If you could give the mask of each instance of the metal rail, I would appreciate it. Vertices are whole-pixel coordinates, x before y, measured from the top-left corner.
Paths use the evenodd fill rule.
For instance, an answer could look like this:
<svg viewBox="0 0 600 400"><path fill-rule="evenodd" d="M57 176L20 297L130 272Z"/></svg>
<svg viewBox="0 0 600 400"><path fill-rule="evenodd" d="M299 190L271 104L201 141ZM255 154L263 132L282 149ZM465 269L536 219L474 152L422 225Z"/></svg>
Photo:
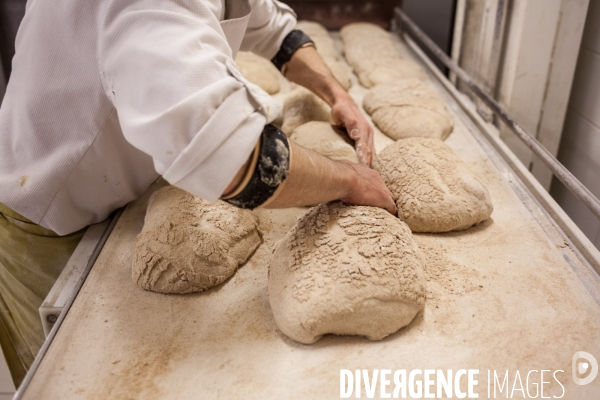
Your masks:
<svg viewBox="0 0 600 400"><path fill-rule="evenodd" d="M421 43L425 45L432 53L462 81L467 85L469 89L487 105L523 142L535 155L539 157L558 179L600 220L600 201L534 137L516 122L510 116L491 96L481 89L467 73L459 67L457 63L449 57L399 8L394 9L395 17L401 21Z"/></svg>
<svg viewBox="0 0 600 400"><path fill-rule="evenodd" d="M93 251L81 276L73 292L65 304L63 309L53 327L46 338L44 343L27 373L23 381L14 395L13 400L20 400L28 387L42 361L67 314L74 302L87 277L117 222L122 213L125 208L121 208L113 213L109 218L111 218L110 222L101 236Z"/></svg>

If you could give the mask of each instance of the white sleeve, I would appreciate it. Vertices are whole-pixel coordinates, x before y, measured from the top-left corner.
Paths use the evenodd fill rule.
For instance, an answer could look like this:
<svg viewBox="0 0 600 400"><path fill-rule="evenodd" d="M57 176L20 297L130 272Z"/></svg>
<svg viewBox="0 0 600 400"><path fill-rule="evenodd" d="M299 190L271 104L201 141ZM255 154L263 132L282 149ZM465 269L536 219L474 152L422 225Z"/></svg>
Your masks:
<svg viewBox="0 0 600 400"><path fill-rule="evenodd" d="M216 17L202 1L176 2L160 0L111 0L103 19L98 58L104 89L114 104L124 136L132 144L152 157L156 171L172 184L209 201L217 200L251 153L267 121L265 109L254 91L236 70L230 48Z"/></svg>
<svg viewBox="0 0 600 400"><path fill-rule="evenodd" d="M241 50L246 51L251 51L268 59L272 59L278 51L287 34L295 28L296 24L296 15L292 9L287 5L275 0L250 0L252 11L248 27L241 46Z"/></svg>

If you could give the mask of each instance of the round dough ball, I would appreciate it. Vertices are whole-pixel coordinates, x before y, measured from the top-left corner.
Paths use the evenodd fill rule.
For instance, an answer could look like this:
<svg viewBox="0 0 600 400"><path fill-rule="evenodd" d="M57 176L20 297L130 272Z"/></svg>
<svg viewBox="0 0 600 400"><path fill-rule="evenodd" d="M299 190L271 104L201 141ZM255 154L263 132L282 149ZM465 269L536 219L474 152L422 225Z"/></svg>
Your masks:
<svg viewBox="0 0 600 400"><path fill-rule="evenodd" d="M445 139L452 132L454 125L454 119L437 93L430 87L418 79L406 79L395 82L376 86L369 90L363 99L363 107L371 116L374 122L384 134L395 140L412 137L423 137Z"/></svg>
<svg viewBox="0 0 600 400"><path fill-rule="evenodd" d="M491 199L488 191L469 167L444 143L438 139L422 138L410 138L398 141L388 146L379 154L374 164L374 168L379 171L383 180L396 199L399 217L405 221L413 232L446 232L466 229L489 218L493 210Z"/></svg>
<svg viewBox="0 0 600 400"><path fill-rule="evenodd" d="M270 61L251 52L238 52L236 59L237 70L249 81L255 84L269 94L275 94L280 91L279 72L275 66Z"/></svg>
<svg viewBox="0 0 600 400"><path fill-rule="evenodd" d="M346 206L339 201L315 207L297 221L295 225L275 247L269 271L268 286L269 300L277 325L282 332L292 339L305 344L315 343L323 334L351 335L361 335L373 340L379 340L409 324L425 304L425 280L422 255L406 225L383 209L363 206Z"/></svg>
<svg viewBox="0 0 600 400"><path fill-rule="evenodd" d="M250 211L237 208L222 201L211 203L193 196L182 190L172 186L158 189L150 198L142 232L137 236L133 258L132 279L140 287L147 290L163 293L186 293L199 292L218 285L230 277L241 264L245 263L262 241L257 219Z"/></svg>
<svg viewBox="0 0 600 400"><path fill-rule="evenodd" d="M296 128L308 122L315 121L321 121L333 123L331 115L331 109L323 100L307 89L299 85L285 97L283 111L283 121L281 129L286 135L290 136Z"/></svg>
<svg viewBox="0 0 600 400"><path fill-rule="evenodd" d="M315 151L334 160L346 160L358 163L357 155L353 146L353 142L340 127L324 122L318 122L317 121L307 123L295 129L290 138L300 145Z"/></svg>

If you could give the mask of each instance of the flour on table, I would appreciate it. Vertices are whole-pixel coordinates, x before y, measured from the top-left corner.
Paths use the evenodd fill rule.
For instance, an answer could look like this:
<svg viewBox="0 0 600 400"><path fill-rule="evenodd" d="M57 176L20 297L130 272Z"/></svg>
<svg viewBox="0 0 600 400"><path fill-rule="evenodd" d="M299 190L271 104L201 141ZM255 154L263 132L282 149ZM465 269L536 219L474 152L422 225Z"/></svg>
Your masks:
<svg viewBox="0 0 600 400"><path fill-rule="evenodd" d="M300 145L315 151L334 160L346 160L358 163L357 155L353 145L353 140L339 127L326 122L313 121L305 124L295 129L290 138Z"/></svg>
<svg viewBox="0 0 600 400"><path fill-rule="evenodd" d="M444 102L433 88L417 79L405 79L392 83L379 85L370 89L364 97L363 106L380 130L394 140L410 137L424 137L444 139L452 132L454 125L454 119L446 107Z"/></svg>
<svg viewBox="0 0 600 400"><path fill-rule="evenodd" d="M282 332L294 340L307 344L316 342L323 334L360 335L373 340L379 340L409 324L425 304L425 280L422 255L406 225L383 209L360 206L346 206L339 201L315 207L297 221L293 227L275 247L269 271L268 286L269 300L277 325Z"/></svg>
<svg viewBox="0 0 600 400"><path fill-rule="evenodd" d="M189 293L202 291L220 284L232 275L238 267L246 261L262 241L257 218L248 210L240 209L221 201L211 203L193 196L182 190L172 186L168 186L157 191L150 197L142 231L137 237L132 272L133 281L143 289L164 293Z"/></svg>
<svg viewBox="0 0 600 400"><path fill-rule="evenodd" d="M312 92L302 86L296 85L294 89L286 95L284 100L282 129L285 134L289 136L293 133L296 128L308 122L315 121L321 121L333 123L331 115L331 108L321 99Z"/></svg>
<svg viewBox="0 0 600 400"><path fill-rule="evenodd" d="M438 139L420 138L409 138L400 140L388 146L379 154L374 164L374 168L379 171L384 182L396 198L399 217L405 221L413 232L446 232L466 229L489 218L493 210L491 199L488 191L473 172L448 146Z"/></svg>
<svg viewBox="0 0 600 400"><path fill-rule="evenodd" d="M272 62L251 52L238 52L236 59L237 70L249 81L255 84L269 94L275 94L280 91L279 72Z"/></svg>

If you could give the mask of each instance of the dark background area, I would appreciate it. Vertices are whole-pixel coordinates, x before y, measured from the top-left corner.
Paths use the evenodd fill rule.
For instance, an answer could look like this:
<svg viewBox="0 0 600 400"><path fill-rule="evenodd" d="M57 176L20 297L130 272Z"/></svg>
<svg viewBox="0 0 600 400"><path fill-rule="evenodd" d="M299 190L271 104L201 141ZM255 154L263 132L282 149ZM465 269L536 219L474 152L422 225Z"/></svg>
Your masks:
<svg viewBox="0 0 600 400"><path fill-rule="evenodd" d="M18 28L25 11L26 0L0 0L0 55L2 62L1 69L7 82L11 71L11 61L15 51L14 43Z"/></svg>
<svg viewBox="0 0 600 400"><path fill-rule="evenodd" d="M405 12L434 42L449 56L451 52L456 4L457 0L402 0L402 7ZM425 49L421 42L415 39L417 43L442 71L447 75L448 69L434 57L432 53Z"/></svg>

